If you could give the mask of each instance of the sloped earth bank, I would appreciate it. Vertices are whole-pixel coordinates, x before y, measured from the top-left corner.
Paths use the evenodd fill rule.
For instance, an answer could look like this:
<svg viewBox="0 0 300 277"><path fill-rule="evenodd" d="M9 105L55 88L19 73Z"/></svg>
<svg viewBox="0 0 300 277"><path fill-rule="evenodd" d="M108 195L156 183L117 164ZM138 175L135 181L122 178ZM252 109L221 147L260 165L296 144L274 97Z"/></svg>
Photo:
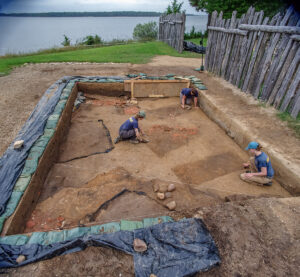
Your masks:
<svg viewBox="0 0 300 277"><path fill-rule="evenodd" d="M250 197L261 197L269 193L261 191L258 194L256 188L249 189L246 194L233 195L241 187L237 175L235 164L239 158L230 156L228 164L224 159L225 149L221 148L223 141L217 141L214 136L210 136L211 142L197 144L201 151L212 151L209 145L213 143L220 145L215 158L222 166L220 170L208 172L214 168L210 164L210 155L206 155L207 163L203 163L188 149L190 165L174 166L169 172L180 184L191 183L201 179L201 184L195 187L191 186L186 191L193 195L197 201L191 210L184 206L184 200L181 204L180 212L168 213L176 219L192 216L202 217L219 247L222 261L221 266L206 273L197 274L201 276L297 276L299 271L300 235L299 198L267 198L244 200ZM258 136L266 137L269 132L272 136L269 146L274 144L283 153L288 153L290 160L295 163L299 162L299 142L292 131L286 127L286 124L278 120L273 109L264 109L248 97L244 97L220 80L204 73L197 73L192 69L199 66L201 60L166 57L158 57L146 65L114 64L52 64L30 65L16 69L8 76L0 78L1 91L0 98L0 153L4 152L7 147L26 120L41 96L48 87L58 79L66 75L122 75L142 72L155 76L173 73L180 75L194 75L200 78L209 88L208 92L220 101L225 91L223 104L233 116L244 116L244 125ZM116 250L92 247L80 252L58 257L26 266L21 268L2 271L5 276L131 276L134 272L132 258ZM175 114L178 119L182 117L180 109L174 113L174 107L169 111L163 107L155 107L156 112L147 121L152 123L147 127L153 137L152 144L142 146L141 153L145 150L147 155L154 155L158 159L164 159L165 155L172 155L183 145L190 145L194 143L181 136L182 141L163 147L164 136L167 134L175 137L178 132L177 126L170 127L153 123L162 121L166 116L170 121ZM122 178L118 180L116 172L111 169L108 175L113 177L110 181L118 181L120 188L127 177L132 185L140 185L150 180L139 174L144 167L143 163L137 173L132 170L136 176L126 176L126 171ZM111 203L111 214L102 211L94 216L102 221L118 214L118 210L123 209L128 201L132 200L133 194L126 194L119 203ZM143 199L139 196L134 208L125 212L128 214L145 202L148 210L157 207L149 197ZM245 153L226 137L226 141L231 149L236 148L237 155L241 159L245 159ZM86 174L91 177L86 185L91 185L97 176L102 180L104 176L98 175L92 167ZM157 165L154 169L146 167L146 174L155 171L156 176L165 178ZM202 170L197 176L182 174L186 170L199 169L200 166ZM193 125L179 131L194 135ZM261 128L257 119L258 114L263 119L267 127ZM203 142L206 134L199 131L196 136ZM76 185L72 188L67 186L57 191L62 194L64 190L76 189ZM117 146L125 151L130 145L121 144ZM223 132L212 123L212 131ZM278 191L273 196L289 196ZM164 212L165 207L159 206L157 213ZM215 174L216 178L209 180L209 174ZM222 203L226 196L231 203ZM119 125L113 119L111 125ZM244 107L239 111L239 102ZM120 159L119 164L127 164ZM233 190L228 197L229 188ZM199 111L201 118L206 117ZM116 130L111 133L115 138ZM194 110L189 114L193 118ZM124 169L116 168L121 173ZM54 192L48 190L49 196ZM120 112L116 109L115 116ZM202 169L208 164L208 169ZM78 179L82 175L78 172ZM46 193L44 200L48 198Z"/></svg>

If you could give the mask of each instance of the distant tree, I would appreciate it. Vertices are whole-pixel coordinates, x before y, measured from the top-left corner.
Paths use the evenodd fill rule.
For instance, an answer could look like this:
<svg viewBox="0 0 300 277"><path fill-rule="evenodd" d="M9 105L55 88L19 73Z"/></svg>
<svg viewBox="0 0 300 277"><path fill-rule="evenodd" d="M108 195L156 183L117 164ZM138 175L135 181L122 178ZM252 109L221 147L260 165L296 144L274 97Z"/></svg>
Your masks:
<svg viewBox="0 0 300 277"><path fill-rule="evenodd" d="M165 13L168 14L179 13L184 12L186 11L182 11L182 8L183 2L179 3L178 4L177 0L173 0L170 5L169 4Z"/></svg>
<svg viewBox="0 0 300 277"><path fill-rule="evenodd" d="M148 23L143 24L139 24L135 26L133 33L133 38L137 40L153 40L157 38L158 32L158 27L156 22L153 21Z"/></svg>
<svg viewBox="0 0 300 277"><path fill-rule="evenodd" d="M65 35L64 34L64 39L62 43L60 43L64 46L70 46L70 39Z"/></svg>
<svg viewBox="0 0 300 277"><path fill-rule="evenodd" d="M283 0L225 0L189 0L190 5L196 8L197 11L204 11L210 14L215 10L219 12L223 10L223 18L230 18L233 11L237 11L237 15L239 18L242 14L246 13L249 7L253 6L257 12L258 11L263 10L265 15L271 17L280 11L284 10L287 6L287 1Z"/></svg>

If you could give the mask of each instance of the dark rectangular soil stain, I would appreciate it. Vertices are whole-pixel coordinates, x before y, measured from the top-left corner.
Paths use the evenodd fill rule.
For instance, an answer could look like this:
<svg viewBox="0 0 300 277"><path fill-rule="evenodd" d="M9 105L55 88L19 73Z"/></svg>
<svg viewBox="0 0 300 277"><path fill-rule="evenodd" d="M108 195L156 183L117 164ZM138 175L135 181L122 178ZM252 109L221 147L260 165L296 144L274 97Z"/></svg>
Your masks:
<svg viewBox="0 0 300 277"><path fill-rule="evenodd" d="M172 169L179 179L184 182L194 184L200 184L207 181L214 179L217 177L228 174L229 173L241 169L242 159L233 153L228 152L208 157L204 160L201 160L191 163L180 165Z"/></svg>

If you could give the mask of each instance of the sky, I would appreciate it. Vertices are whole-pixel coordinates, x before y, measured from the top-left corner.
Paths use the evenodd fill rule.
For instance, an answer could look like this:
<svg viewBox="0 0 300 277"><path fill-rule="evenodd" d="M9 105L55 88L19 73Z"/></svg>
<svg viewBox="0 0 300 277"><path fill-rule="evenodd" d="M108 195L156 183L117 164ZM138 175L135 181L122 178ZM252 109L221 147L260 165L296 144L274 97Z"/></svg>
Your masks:
<svg viewBox="0 0 300 277"><path fill-rule="evenodd" d="M170 0L0 0L0 12L5 13L34 12L55 12L86 11L90 12L101 11L147 11L164 12L169 4L173 1ZM191 7L188 0L180 0L177 2L184 2L183 6L183 10L186 10L186 13L193 14L204 14L196 11L195 8Z"/></svg>

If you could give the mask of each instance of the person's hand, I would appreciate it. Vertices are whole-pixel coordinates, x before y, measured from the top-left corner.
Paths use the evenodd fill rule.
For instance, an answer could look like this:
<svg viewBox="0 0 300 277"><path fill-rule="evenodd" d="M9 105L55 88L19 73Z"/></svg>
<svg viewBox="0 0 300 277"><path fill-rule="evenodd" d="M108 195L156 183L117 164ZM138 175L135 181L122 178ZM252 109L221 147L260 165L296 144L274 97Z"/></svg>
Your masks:
<svg viewBox="0 0 300 277"><path fill-rule="evenodd" d="M253 175L253 173L246 173L245 176L247 178L251 178Z"/></svg>
<svg viewBox="0 0 300 277"><path fill-rule="evenodd" d="M248 163L243 163L243 167L246 168L247 168L251 165Z"/></svg>

